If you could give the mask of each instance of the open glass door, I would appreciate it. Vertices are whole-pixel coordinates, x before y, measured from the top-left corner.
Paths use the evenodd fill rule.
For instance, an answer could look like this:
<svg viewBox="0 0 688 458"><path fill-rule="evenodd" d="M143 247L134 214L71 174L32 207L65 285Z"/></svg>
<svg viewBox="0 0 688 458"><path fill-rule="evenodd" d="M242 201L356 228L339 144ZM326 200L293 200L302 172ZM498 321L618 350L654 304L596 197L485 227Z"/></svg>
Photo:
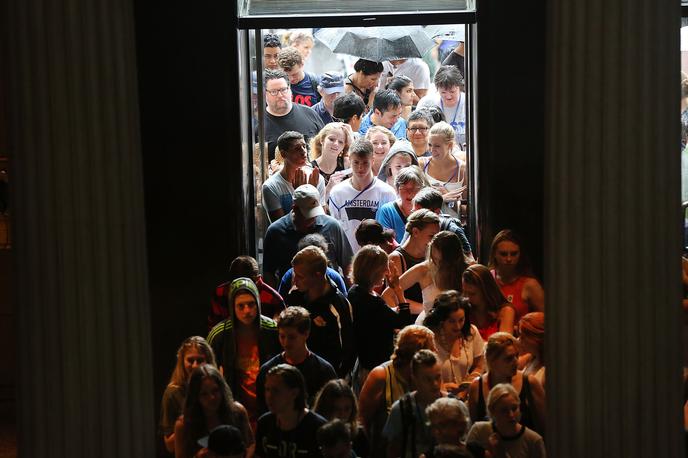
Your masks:
<svg viewBox="0 0 688 458"><path fill-rule="evenodd" d="M479 247L476 192L477 144L475 108L477 97L476 79L477 61L475 57L475 32L476 10L472 1L463 2L431 1L419 12L417 2L393 2L394 11L390 10L390 2L374 5L361 2L341 2L308 0L283 2L256 0L238 0L241 89L242 99L239 105L242 122L242 164L249 189L253 189L252 195L246 197L247 207L254 210L253 215L245 215L254 225L248 224L253 233L248 236L255 241L253 252L262 265L263 237L270 223L269 215L263 205L261 186L278 167L273 160L273 153L265 138L266 96L263 79L255 75L263 75L265 68L276 64L271 57L273 51L263 46L265 36L275 34L285 47L287 37L312 36L312 50L304 65L305 72L319 76L327 72L342 74L342 78L352 74L357 57L351 52L333 52L333 45L326 38L349 31L354 27L370 26L365 30L389 31L402 26L409 30L419 28L433 41L418 59L429 68L430 85L427 89L428 95L436 92L432 79L442 62L456 50L456 54L462 54L465 107L465 119L446 119L463 134L459 143L466 143L461 154L465 158L468 187L463 204L463 219L467 235L475 251Z"/></svg>

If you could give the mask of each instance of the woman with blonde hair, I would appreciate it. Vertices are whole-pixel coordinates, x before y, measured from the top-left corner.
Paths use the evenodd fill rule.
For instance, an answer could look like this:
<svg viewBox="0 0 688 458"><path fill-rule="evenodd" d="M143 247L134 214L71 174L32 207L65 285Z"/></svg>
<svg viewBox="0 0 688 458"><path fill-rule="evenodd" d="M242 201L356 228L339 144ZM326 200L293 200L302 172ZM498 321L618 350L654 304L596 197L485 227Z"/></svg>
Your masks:
<svg viewBox="0 0 688 458"><path fill-rule="evenodd" d="M524 375L533 375L539 380L543 387L545 386L545 351L544 347L545 329L545 317L543 312L532 312L523 316L519 322L519 333L518 344L521 357L519 360L519 368L523 369Z"/></svg>
<svg viewBox="0 0 688 458"><path fill-rule="evenodd" d="M388 129L382 126L373 126L365 133L365 139L369 140L373 145L373 151L372 166L373 176L377 177L379 175L382 164L396 140L394 134Z"/></svg>
<svg viewBox="0 0 688 458"><path fill-rule="evenodd" d="M511 384L503 383L494 386L489 393L487 400L487 407L491 421L479 421L473 425L468 434L467 441L469 450L476 456L483 456L486 451L490 452L489 456L496 457L527 458L545 458L546 452L543 437L522 423L522 415L519 394Z"/></svg>
<svg viewBox="0 0 688 458"><path fill-rule="evenodd" d="M333 186L342 181L345 176L341 173L336 173L343 171L349 167L348 150L352 142L352 137L350 129L346 124L339 122L326 124L315 137L310 140L311 161L311 165L318 168L326 183L326 196L329 196L329 192Z"/></svg>
<svg viewBox="0 0 688 458"><path fill-rule="evenodd" d="M523 245L518 235L510 229L506 229L499 232L493 239L490 251L489 267L496 281L504 295L514 308L516 312L516 323L525 314L536 311L544 312L545 305L544 300L544 290L533 274L527 255L523 250Z"/></svg>
<svg viewBox="0 0 688 458"><path fill-rule="evenodd" d="M424 326L410 325L400 331L390 360L374 368L368 376L361 390L359 398L359 410L362 423L368 435L370 443L370 457L386 456L386 445L381 433L393 403L410 390L411 374L411 362L416 352L422 349L426 349L436 352L435 337L433 332Z"/></svg>
<svg viewBox="0 0 688 458"><path fill-rule="evenodd" d="M447 123L442 121L435 124L430 128L428 140L431 155L427 157L419 157L419 165L423 169L431 186L442 193L444 201L443 212L455 217L460 215L461 200L465 200L468 181L466 167L466 163L454 153L455 141L455 130Z"/></svg>
<svg viewBox="0 0 688 458"><path fill-rule="evenodd" d="M464 271L462 277L462 287L464 296L468 299L472 307L473 321L485 341L493 334L498 331L506 332L513 334L514 329L515 315L514 309L505 298L487 267L480 264L473 264Z"/></svg>
<svg viewBox="0 0 688 458"><path fill-rule="evenodd" d="M468 405L472 421L487 421L487 397L493 387L501 383L507 383L512 385L518 395L523 425L541 434L544 434L545 416L545 394L542 384L532 375L524 375L522 370L518 370L518 352L515 338L510 334L503 332L496 332L488 340L485 352L485 357L488 371L471 382L469 389Z"/></svg>
<svg viewBox="0 0 688 458"><path fill-rule="evenodd" d="M289 31L284 34L283 38L286 45L296 48L303 58L304 64L309 58L315 43L312 34L305 31L296 30L294 31Z"/></svg>
<svg viewBox="0 0 688 458"><path fill-rule="evenodd" d="M205 363L215 366L216 362L213 350L204 338L199 336L192 336L183 341L176 354L177 358L176 364L162 398L160 427L165 447L168 452L174 453L175 443L174 433L175 423L182 413L187 391L188 383L191 373L198 366Z"/></svg>

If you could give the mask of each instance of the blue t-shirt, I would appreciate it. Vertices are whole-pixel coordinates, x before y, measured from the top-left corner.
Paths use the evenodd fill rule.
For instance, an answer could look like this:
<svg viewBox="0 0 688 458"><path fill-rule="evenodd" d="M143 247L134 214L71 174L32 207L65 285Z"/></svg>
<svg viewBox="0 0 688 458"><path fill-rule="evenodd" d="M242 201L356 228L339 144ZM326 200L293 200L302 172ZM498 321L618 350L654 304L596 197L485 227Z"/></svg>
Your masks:
<svg viewBox="0 0 688 458"><path fill-rule="evenodd" d="M375 219L385 228L393 229L395 232L395 238L398 243L401 243L404 237L406 221L402 217L397 209L395 201L389 202L381 206L376 213Z"/></svg>
<svg viewBox="0 0 688 458"><path fill-rule="evenodd" d="M332 115L328 112L324 104L323 100L321 100L311 108L320 116L324 124L328 124L334 122Z"/></svg>
<svg viewBox="0 0 688 458"><path fill-rule="evenodd" d="M406 139L406 120L400 117L390 130L397 139ZM359 130L359 133L364 136L368 129L374 125L371 120L372 111L363 117Z"/></svg>
<svg viewBox="0 0 688 458"><path fill-rule="evenodd" d="M336 285L340 292L347 298L347 290L345 284L341 275L335 270L327 266L326 276L332 280ZM283 276L279 286L278 291L282 297L286 297L288 295L292 285L293 269L294 268L290 268Z"/></svg>
<svg viewBox="0 0 688 458"><path fill-rule="evenodd" d="M302 80L296 84L291 85L292 96L292 100L294 103L311 107L318 103L320 100L320 96L317 90L318 83L318 78L313 74L305 72Z"/></svg>

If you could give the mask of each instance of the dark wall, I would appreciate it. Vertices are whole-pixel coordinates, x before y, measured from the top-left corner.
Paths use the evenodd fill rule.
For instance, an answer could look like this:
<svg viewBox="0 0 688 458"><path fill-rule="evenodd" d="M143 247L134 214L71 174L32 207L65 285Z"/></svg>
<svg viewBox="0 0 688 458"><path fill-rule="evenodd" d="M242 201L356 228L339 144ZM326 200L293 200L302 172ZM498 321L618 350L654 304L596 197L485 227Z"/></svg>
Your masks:
<svg viewBox="0 0 688 458"><path fill-rule="evenodd" d="M239 151L238 96L234 0L223 2L136 2L138 61L140 78L141 120L145 180L148 253L153 329L156 399L159 399L173 365L176 347L186 336L206 333L205 318L212 289L224 276L229 260L242 251ZM544 0L527 3L487 1L480 3L479 52L480 194L484 244L501 228L510 227L523 234L539 273L542 265L542 203L544 72Z"/></svg>
<svg viewBox="0 0 688 458"><path fill-rule="evenodd" d="M483 262L487 262L491 240L496 233L505 228L510 228L521 234L537 274L541 277L543 262L543 187L544 160L545 32L545 0L522 2L500 2L493 0L479 1L478 64L479 104L478 108L479 136L479 190L482 243Z"/></svg>
<svg viewBox="0 0 688 458"><path fill-rule="evenodd" d="M233 2L136 1L136 24L147 231L147 241L151 300L156 409L175 362L175 352L182 340L191 335L207 335L206 319L211 291L223 278L230 260L241 252L243 235L237 224L243 219L240 210L240 138L238 124L238 82L235 63L236 41Z"/></svg>

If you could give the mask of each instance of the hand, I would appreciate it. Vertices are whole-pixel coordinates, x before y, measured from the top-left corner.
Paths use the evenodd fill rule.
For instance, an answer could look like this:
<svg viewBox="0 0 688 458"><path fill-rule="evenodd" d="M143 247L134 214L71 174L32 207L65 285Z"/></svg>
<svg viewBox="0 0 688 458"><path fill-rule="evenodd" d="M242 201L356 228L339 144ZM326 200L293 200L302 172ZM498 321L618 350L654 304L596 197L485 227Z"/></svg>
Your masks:
<svg viewBox="0 0 688 458"><path fill-rule="evenodd" d="M445 191L445 193L443 193L443 198L445 202L449 202L459 200L466 189L466 186L463 186L458 189L450 191Z"/></svg>
<svg viewBox="0 0 688 458"><path fill-rule="evenodd" d="M389 263L389 268L385 276L389 287L396 290L399 286L399 273L396 266L392 263Z"/></svg>
<svg viewBox="0 0 688 458"><path fill-rule="evenodd" d="M464 42L462 41L454 48L453 52L461 56L464 56L465 48Z"/></svg>
<svg viewBox="0 0 688 458"><path fill-rule="evenodd" d="M195 458L204 458L208 456L209 451L207 448L203 448L197 452L195 456Z"/></svg>
<svg viewBox="0 0 688 458"><path fill-rule="evenodd" d="M301 169L297 169L295 172L294 177L292 181L292 185L294 189L295 189L302 185L307 184L307 177L305 172Z"/></svg>
<svg viewBox="0 0 688 458"><path fill-rule="evenodd" d="M453 394L459 393L459 389L460 385L454 382L444 382L442 385L442 389L447 392Z"/></svg>
<svg viewBox="0 0 688 458"><path fill-rule="evenodd" d="M317 188L319 181L320 176L320 172L318 167L315 167L308 178L308 184L310 184Z"/></svg>

